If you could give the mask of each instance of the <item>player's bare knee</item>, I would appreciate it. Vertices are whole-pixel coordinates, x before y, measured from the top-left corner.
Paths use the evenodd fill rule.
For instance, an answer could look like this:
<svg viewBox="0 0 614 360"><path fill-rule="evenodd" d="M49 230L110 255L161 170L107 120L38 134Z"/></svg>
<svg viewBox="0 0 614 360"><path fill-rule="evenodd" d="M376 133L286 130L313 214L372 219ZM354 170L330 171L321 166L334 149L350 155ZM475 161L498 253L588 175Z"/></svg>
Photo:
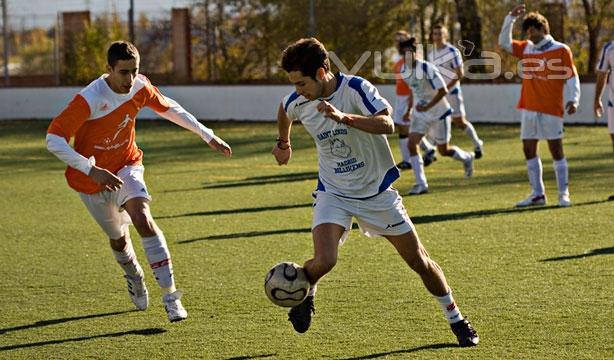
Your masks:
<svg viewBox="0 0 614 360"><path fill-rule="evenodd" d="M126 247L127 243L126 242L126 236L123 236L117 239L109 239L111 248L116 251L123 251Z"/></svg>
<svg viewBox="0 0 614 360"><path fill-rule="evenodd" d="M156 230L157 228L154 221L148 216L144 213L137 213L132 217L132 221L138 233L142 236L154 236L157 232Z"/></svg>

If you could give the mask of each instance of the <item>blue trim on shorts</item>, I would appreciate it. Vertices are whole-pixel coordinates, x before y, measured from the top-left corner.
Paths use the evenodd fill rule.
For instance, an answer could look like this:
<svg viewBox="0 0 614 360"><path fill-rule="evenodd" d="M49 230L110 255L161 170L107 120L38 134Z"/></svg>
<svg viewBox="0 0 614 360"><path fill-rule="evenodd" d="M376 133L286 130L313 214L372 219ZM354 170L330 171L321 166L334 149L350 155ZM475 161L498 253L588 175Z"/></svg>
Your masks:
<svg viewBox="0 0 614 360"><path fill-rule="evenodd" d="M614 105L611 100L608 100L608 107L614 108Z"/></svg>
<svg viewBox="0 0 614 360"><path fill-rule="evenodd" d="M444 120L450 115L453 113L453 109L452 108L448 108L448 110L441 116L440 116L439 120Z"/></svg>

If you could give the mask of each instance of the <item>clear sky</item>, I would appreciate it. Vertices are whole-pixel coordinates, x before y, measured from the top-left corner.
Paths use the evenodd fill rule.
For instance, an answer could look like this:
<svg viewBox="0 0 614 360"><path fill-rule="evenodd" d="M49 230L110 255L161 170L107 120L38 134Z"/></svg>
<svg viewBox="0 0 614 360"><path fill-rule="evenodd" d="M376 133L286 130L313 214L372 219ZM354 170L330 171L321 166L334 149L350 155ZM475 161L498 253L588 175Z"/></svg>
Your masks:
<svg viewBox="0 0 614 360"><path fill-rule="evenodd" d="M18 28L24 27L29 28L34 26L49 27L54 25L58 12L65 11L79 11L90 10L94 16L98 13L111 12L115 10L125 18L130 4L130 0L6 0L7 4L10 26ZM151 17L156 17L169 12L174 7L187 7L198 1L194 0L134 0L135 8L135 13L138 17L139 12L145 12Z"/></svg>

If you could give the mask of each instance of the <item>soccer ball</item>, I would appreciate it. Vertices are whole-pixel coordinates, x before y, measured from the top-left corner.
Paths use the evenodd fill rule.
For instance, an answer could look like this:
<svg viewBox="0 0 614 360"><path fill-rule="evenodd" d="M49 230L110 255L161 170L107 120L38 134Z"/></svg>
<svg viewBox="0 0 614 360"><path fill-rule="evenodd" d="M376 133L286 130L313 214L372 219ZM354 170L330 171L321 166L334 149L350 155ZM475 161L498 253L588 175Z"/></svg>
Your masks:
<svg viewBox="0 0 614 360"><path fill-rule="evenodd" d="M288 262L281 262L270 269L265 278L264 286L267 297L276 305L284 307L292 307L298 305L304 301L310 288L310 284L303 268L296 263Z"/></svg>

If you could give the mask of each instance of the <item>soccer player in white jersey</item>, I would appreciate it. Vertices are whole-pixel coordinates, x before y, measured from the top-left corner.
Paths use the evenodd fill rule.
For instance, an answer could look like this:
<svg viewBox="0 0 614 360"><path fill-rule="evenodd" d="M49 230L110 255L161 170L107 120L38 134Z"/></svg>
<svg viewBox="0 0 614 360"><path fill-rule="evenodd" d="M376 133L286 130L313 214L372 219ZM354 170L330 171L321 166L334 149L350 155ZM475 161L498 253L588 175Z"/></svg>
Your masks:
<svg viewBox="0 0 614 360"><path fill-rule="evenodd" d="M129 233L128 224L132 223L141 237L146 258L163 293L162 301L170 322L184 320L188 315L181 302L181 292L176 289L169 250L163 233L156 224L151 214L149 203L151 199L144 180L143 153L135 144L135 123L137 114L145 105L165 118L197 134L213 149L231 157L231 148L222 140L173 100L161 94L145 76L138 74L140 58L137 48L129 42L119 41L112 43L107 52L107 73L91 83L77 94L66 108L50 124L46 137L47 149L68 165L65 174L69 186L77 191L86 208L109 238L113 255L125 273L129 295L137 309L145 310L149 303L148 291L144 281L144 271L137 260ZM70 138L74 138L74 148L69 145Z"/></svg>
<svg viewBox="0 0 614 360"><path fill-rule="evenodd" d="M415 38L411 38L400 45L407 54L406 65L402 71L405 81L412 90L414 102L414 109L410 124L409 145L410 159L415 177L416 183L409 193L411 195L423 194L428 192L428 185L422 159L419 153L418 145L426 134L430 134L435 141L438 150L441 155L451 157L463 163L465 177L471 177L473 173L474 154L463 150L456 146L450 146L451 132L450 116L453 111L445 98L447 92L446 83L433 64L417 59Z"/></svg>
<svg viewBox="0 0 614 360"><path fill-rule="evenodd" d="M436 66L444 79L448 90L446 98L453 110L452 115L452 124L465 132L474 144L475 159L482 158L482 151L483 141L479 138L477 133L473 126L466 118L464 101L460 82L464 75L462 55L459 50L447 42L448 32L446 27L438 24L433 26L431 30L431 39L433 42L433 46L428 52L428 61Z"/></svg>
<svg viewBox="0 0 614 360"><path fill-rule="evenodd" d="M525 5L518 5L506 16L499 38L499 45L514 56L521 59L522 79L521 95L517 106L521 111L521 136L531 190L531 194L525 199L517 203L517 208L546 204L545 189L542 176L543 170L541 160L537 153L538 141L543 139L547 140L549 149L553 159L553 165L556 176L558 191L558 206L563 207L571 206L568 182L568 165L563 149L563 118L566 111L569 116L576 113L580 98L580 85L577 71L573 61L573 56L568 46L553 39L549 32L549 24L544 16L536 12L529 13L523 18L522 29L529 39L522 41L512 40L512 27L518 16L525 14ZM569 90L570 94L565 104L564 87Z"/></svg>
<svg viewBox="0 0 614 360"><path fill-rule="evenodd" d="M397 164L397 167L402 170L407 170L412 168L410 161L410 156L408 144L409 140L409 123L412 109L409 104L413 103L411 90L407 85L400 74L402 68L405 62L405 54L399 46L400 43L408 40L410 37L408 31L400 30L395 33L395 46L399 54L399 58L394 65L394 72L397 78L395 80L395 105L392 116L396 129L399 134L399 146L402 158L402 161ZM420 146L425 154L423 158L424 166L428 166L433 162L437 160L435 153L435 148L426 137L421 140Z"/></svg>
<svg viewBox="0 0 614 360"><path fill-rule="evenodd" d="M412 270L418 273L427 289L439 303L461 346L476 346L480 338L468 321L462 317L441 269L428 255L421 243L403 205L401 196L391 185L399 177L386 136L394 132L394 123L390 116L390 106L373 85L360 77L331 72L327 51L316 38L300 39L283 50L281 65L297 90L284 98L278 109L278 140L272 152L279 165L287 164L292 154L290 134L292 121L299 120L315 141L319 160L319 180L314 194L312 232L315 256L304 263L304 268L312 286L305 301L289 311L289 319L296 331L302 333L308 330L314 310L314 297L318 281L334 267L337 260L338 246L346 239L351 228L352 218L356 217L361 230L368 236L380 235L389 240Z"/></svg>
<svg viewBox="0 0 614 360"><path fill-rule="evenodd" d="M607 109L607 116L608 128L614 151L614 75L611 73L614 68L614 41L608 41L603 47L596 70L597 70L597 77L594 102L594 110L596 118L600 118L603 114L604 108L601 99L602 98L606 83L609 77Z"/></svg>

